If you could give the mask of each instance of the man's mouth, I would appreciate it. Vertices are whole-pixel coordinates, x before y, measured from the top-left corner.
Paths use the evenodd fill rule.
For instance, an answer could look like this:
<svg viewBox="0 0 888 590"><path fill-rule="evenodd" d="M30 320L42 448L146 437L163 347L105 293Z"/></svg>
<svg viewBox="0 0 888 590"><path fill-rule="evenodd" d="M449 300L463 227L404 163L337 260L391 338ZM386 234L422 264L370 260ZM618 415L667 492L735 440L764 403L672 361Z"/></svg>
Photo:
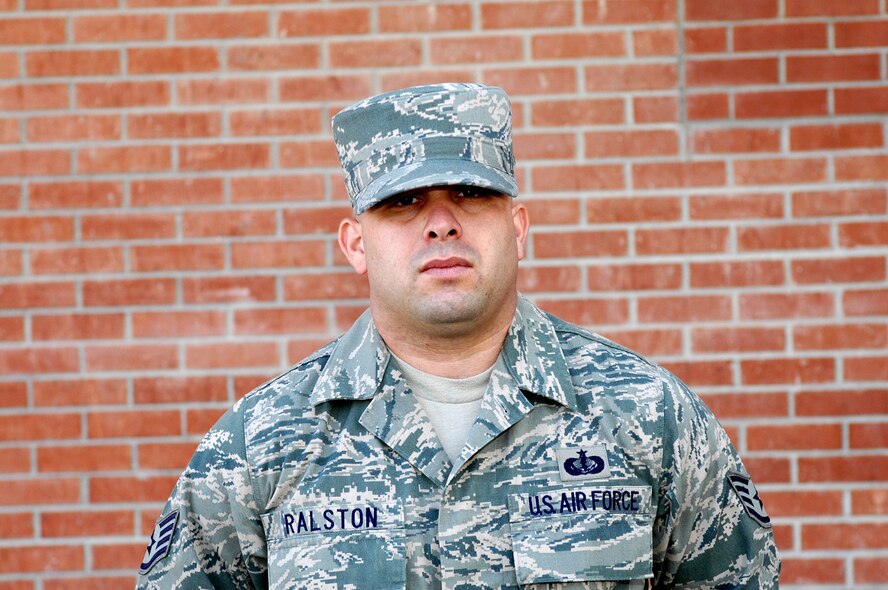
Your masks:
<svg viewBox="0 0 888 590"><path fill-rule="evenodd" d="M471 263L465 259L458 257L449 257L447 258L430 260L423 264L420 269L420 273L443 278L456 277L472 267Z"/></svg>

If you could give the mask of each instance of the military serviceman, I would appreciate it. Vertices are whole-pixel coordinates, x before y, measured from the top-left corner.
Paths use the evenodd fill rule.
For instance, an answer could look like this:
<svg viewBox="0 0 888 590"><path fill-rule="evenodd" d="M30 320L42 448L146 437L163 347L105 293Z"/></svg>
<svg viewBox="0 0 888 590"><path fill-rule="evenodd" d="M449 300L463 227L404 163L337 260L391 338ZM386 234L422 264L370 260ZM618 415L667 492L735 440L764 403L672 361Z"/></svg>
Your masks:
<svg viewBox="0 0 888 590"><path fill-rule="evenodd" d="M140 589L253 588L668 588L776 588L779 566L769 518L736 451L710 411L675 376L618 345L543 312L517 293L517 264L524 257L529 218L516 194L509 99L501 89L474 84L442 84L391 92L359 102L333 117L333 130L355 216L340 223L339 244L352 267L369 278L371 307L344 335L238 402L207 434L177 484L153 532L140 569Z"/></svg>

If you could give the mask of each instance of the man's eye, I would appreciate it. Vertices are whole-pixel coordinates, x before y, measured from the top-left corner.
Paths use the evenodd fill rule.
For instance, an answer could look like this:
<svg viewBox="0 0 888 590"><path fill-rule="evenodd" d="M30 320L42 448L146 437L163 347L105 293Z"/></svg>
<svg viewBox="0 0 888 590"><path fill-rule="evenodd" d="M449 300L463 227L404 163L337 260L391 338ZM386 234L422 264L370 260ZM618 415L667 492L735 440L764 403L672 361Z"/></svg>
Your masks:
<svg viewBox="0 0 888 590"><path fill-rule="evenodd" d="M415 204L419 201L419 197L415 195L404 195L391 199L391 205L395 207L405 207L410 206Z"/></svg>
<svg viewBox="0 0 888 590"><path fill-rule="evenodd" d="M488 189L467 186L460 188L459 192L461 197L469 199L482 198L493 196L497 194L496 192Z"/></svg>

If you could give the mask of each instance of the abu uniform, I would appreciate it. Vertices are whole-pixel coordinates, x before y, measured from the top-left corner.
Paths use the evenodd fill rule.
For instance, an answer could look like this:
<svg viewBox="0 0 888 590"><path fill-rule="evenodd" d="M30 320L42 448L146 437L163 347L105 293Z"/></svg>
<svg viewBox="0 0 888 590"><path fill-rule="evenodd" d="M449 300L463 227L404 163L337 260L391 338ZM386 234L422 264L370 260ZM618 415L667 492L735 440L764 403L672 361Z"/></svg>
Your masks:
<svg viewBox="0 0 888 590"><path fill-rule="evenodd" d="M455 464L449 459L366 312L344 336L238 402L207 435L177 485L163 515L178 521L163 554L141 578L140 588L465 588L640 588L648 581L655 587L776 588L779 564L768 519L734 448L709 410L677 378L626 349L542 312L522 298L491 378L479 415Z"/></svg>

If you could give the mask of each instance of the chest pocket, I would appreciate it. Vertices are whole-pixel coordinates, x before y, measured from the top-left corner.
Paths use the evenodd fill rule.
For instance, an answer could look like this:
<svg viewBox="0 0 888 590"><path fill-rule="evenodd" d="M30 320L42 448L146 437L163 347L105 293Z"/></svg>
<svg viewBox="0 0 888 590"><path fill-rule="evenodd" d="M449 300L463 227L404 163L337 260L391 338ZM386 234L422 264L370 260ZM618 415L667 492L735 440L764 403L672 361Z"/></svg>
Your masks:
<svg viewBox="0 0 888 590"><path fill-rule="evenodd" d="M284 506L263 515L268 551L269 585L270 589L368 587L384 589L405 589L407 562L403 513L399 505L326 505L320 506Z"/></svg>
<svg viewBox="0 0 888 590"><path fill-rule="evenodd" d="M516 577L520 585L561 583L567 586L571 583L600 581L623 582L615 585L621 587L641 586L641 580L652 576L652 518L650 512L651 491L649 487L598 485L565 489L559 488L509 496L510 521Z"/></svg>

